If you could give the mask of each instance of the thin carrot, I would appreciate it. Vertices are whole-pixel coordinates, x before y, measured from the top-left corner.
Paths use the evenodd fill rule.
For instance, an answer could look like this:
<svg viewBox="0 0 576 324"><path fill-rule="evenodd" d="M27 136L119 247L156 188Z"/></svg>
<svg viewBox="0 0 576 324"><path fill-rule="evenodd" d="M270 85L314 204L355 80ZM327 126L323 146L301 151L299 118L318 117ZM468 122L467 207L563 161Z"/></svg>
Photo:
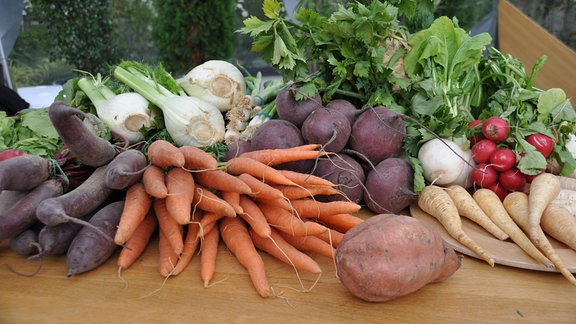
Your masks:
<svg viewBox="0 0 576 324"><path fill-rule="evenodd" d="M276 230L272 229L271 234L268 238L264 238L257 234L250 228L250 233L255 246L273 256L281 261L291 265L296 269L303 270L311 273L318 274L322 272L322 271L318 263L306 254L300 251L290 244L281 236L280 236Z"/></svg>
<svg viewBox="0 0 576 324"><path fill-rule="evenodd" d="M304 198L302 199L297 199L291 200L292 207L300 218L316 218L339 214L352 214L362 209L360 205L350 201L335 201L323 202L310 198Z"/></svg>
<svg viewBox="0 0 576 324"><path fill-rule="evenodd" d="M250 193L251 189L246 183L237 177L222 170L218 169L219 170L209 170L197 172L194 172L194 176L198 183L205 187L221 191L232 191L240 193Z"/></svg>
<svg viewBox="0 0 576 324"><path fill-rule="evenodd" d="M541 253L529 238L514 221L495 192L486 188L476 189L473 195L474 198L478 204L491 219L498 226L506 233L509 235L510 239L516 243L521 249L534 259L548 267L552 268L553 265L548 258Z"/></svg>
<svg viewBox="0 0 576 324"><path fill-rule="evenodd" d="M184 155L180 149L170 142L163 140L154 140L148 147L147 151L147 155L149 160L152 164L162 168L167 167L176 167L183 168L185 161Z"/></svg>
<svg viewBox="0 0 576 324"><path fill-rule="evenodd" d="M310 174L298 172L297 171L282 169L277 170L291 181L298 185L306 187L313 186L321 186L334 187L335 185L334 183L328 180L318 176Z"/></svg>
<svg viewBox="0 0 576 324"><path fill-rule="evenodd" d="M344 235L345 234L334 229L329 228L326 232L318 234L312 235L316 237L317 237L330 244L335 248L337 248L342 240Z"/></svg>
<svg viewBox="0 0 576 324"><path fill-rule="evenodd" d="M146 190L150 196L157 198L162 199L166 197L168 193L165 182L165 170L155 165L151 164L147 168L144 172L142 177L142 181Z"/></svg>
<svg viewBox="0 0 576 324"><path fill-rule="evenodd" d="M544 231L554 238L576 251L576 217L563 207L551 204L544 211L541 221L541 226Z"/></svg>
<svg viewBox="0 0 576 324"><path fill-rule="evenodd" d="M255 197L251 196L256 203L261 204L265 204L267 205L279 207L288 211L293 211L291 203L291 200L290 200L286 198L274 198L270 199L259 197Z"/></svg>
<svg viewBox="0 0 576 324"><path fill-rule="evenodd" d="M178 254L174 250L171 244L165 234L161 231L159 231L158 249L159 253L159 271L162 277L169 277L174 270L174 268L178 261Z"/></svg>
<svg viewBox="0 0 576 324"><path fill-rule="evenodd" d="M166 207L166 203L164 199L157 199L153 201L153 208L155 213L158 220L160 232L164 234L172 246L176 255L181 255L183 248L183 227L179 224L176 221L170 214Z"/></svg>
<svg viewBox="0 0 576 324"><path fill-rule="evenodd" d="M342 194L340 191L333 187L325 186L309 186L305 187L299 186L277 185L272 186L279 190L286 198L291 199L297 199L310 197L318 195L333 195Z"/></svg>
<svg viewBox="0 0 576 324"><path fill-rule="evenodd" d="M559 193L561 188L560 185L560 181L558 177L550 173L544 172L535 177L530 184L529 201L530 206L529 213L529 225L530 229L529 234L530 239L538 246L540 238L539 233L540 223L542 215L545 209L554 199Z"/></svg>
<svg viewBox="0 0 576 324"><path fill-rule="evenodd" d="M340 232L345 233L353 227L365 221L359 217L349 213L343 213L341 214L327 215L318 217L317 221L320 223L325 225L330 228L334 229Z"/></svg>
<svg viewBox="0 0 576 324"><path fill-rule="evenodd" d="M240 155L241 157L245 157L257 160L265 164L273 166L278 165L284 163L300 161L305 160L312 160L327 155L328 153L324 151L319 151L304 149L294 148L289 149L263 149L252 151L245 152Z"/></svg>
<svg viewBox="0 0 576 324"><path fill-rule="evenodd" d="M528 217L530 208L528 195L522 192L512 192L507 195L503 201L504 205L512 218L524 232L531 230L529 227ZM574 285L576 285L576 279L572 273L569 270L566 265L557 253L544 233L541 227L539 227L539 233L540 240L537 246L542 253L553 263L556 268L568 281Z"/></svg>
<svg viewBox="0 0 576 324"><path fill-rule="evenodd" d="M195 223L189 223L187 226L187 230L186 237L184 241L183 250L179 257L178 261L176 264L172 273L174 276L182 273L192 260L195 254L199 244L198 231L199 233L199 225Z"/></svg>
<svg viewBox="0 0 576 324"><path fill-rule="evenodd" d="M166 184L168 192L168 195L165 199L166 207L170 215L176 220L178 224L183 225L188 224L190 221L192 209L192 204L194 197L195 182L191 173L181 168L171 168L166 175Z"/></svg>
<svg viewBox="0 0 576 324"><path fill-rule="evenodd" d="M203 170L216 169L218 166L218 162L216 158L211 154L197 147L189 145L185 145L178 148L183 154L185 162L184 163L184 168L188 170Z"/></svg>
<svg viewBox="0 0 576 324"><path fill-rule="evenodd" d="M437 219L441 223L448 233L452 237L475 253L489 264L494 267L494 260L473 240L463 231L461 219L457 209L454 203L446 191L442 188L435 185L427 185L421 192L416 203L421 209Z"/></svg>
<svg viewBox="0 0 576 324"><path fill-rule="evenodd" d="M218 222L221 218L226 217L225 215L219 213L211 212L204 212L204 214L200 220L198 224L199 224L200 229L198 233L198 237L203 237L209 230L209 229L214 227L213 225Z"/></svg>
<svg viewBox="0 0 576 324"><path fill-rule="evenodd" d="M227 172L236 175L247 173L264 182L271 183L289 185L294 185L294 183L288 179L276 169L271 166L250 158L242 157L234 157L227 161L225 167Z"/></svg>
<svg viewBox="0 0 576 324"><path fill-rule="evenodd" d="M333 259L335 255L335 248L327 242L315 236L295 236L291 235L278 231L279 234L290 244L299 250L306 251L319 254L326 257Z"/></svg>
<svg viewBox="0 0 576 324"><path fill-rule="evenodd" d="M469 219L479 225L498 239L502 240L506 240L509 236L498 227L485 213L480 207L469 192L464 187L457 185L452 185L447 188L446 192L449 194L457 208L460 215Z"/></svg>
<svg viewBox="0 0 576 324"><path fill-rule="evenodd" d="M208 189L196 183L196 187L194 193L193 208L199 208L203 210L220 214L230 217L235 217L236 213L233 207L226 201Z"/></svg>
<svg viewBox="0 0 576 324"><path fill-rule="evenodd" d="M256 202L255 202L249 197L245 195L240 195L240 204L244 212L239 214L238 215L245 220L254 231L259 235L263 237L269 237L271 230L270 226L267 221L265 216L260 208Z"/></svg>
<svg viewBox="0 0 576 324"><path fill-rule="evenodd" d="M200 276L203 282L205 288L209 286L209 284L213 277L215 272L217 255L220 238L218 224L216 221L215 227L206 233L205 232L204 238L201 242L200 265Z"/></svg>
<svg viewBox="0 0 576 324"><path fill-rule="evenodd" d="M254 287L260 296L265 298L272 297L273 293L269 284L264 263L261 257L258 253L251 238L245 222L240 217L233 218L229 217L221 219L220 228L220 234L225 244L230 251L236 258L242 266L246 268Z"/></svg>
<svg viewBox="0 0 576 324"><path fill-rule="evenodd" d="M119 269L128 269L137 259L143 252L147 246L158 225L157 219L153 211L149 209L149 211L143 220L125 243L117 259L117 264Z"/></svg>
<svg viewBox="0 0 576 324"><path fill-rule="evenodd" d="M240 198L241 194L237 192L231 191L221 191L220 194L222 199L229 203L234 209L236 213L236 214L240 214L244 211L240 205Z"/></svg>
<svg viewBox="0 0 576 324"><path fill-rule="evenodd" d="M298 236L313 235L322 233L327 231L328 229L324 226L315 222L305 222L290 212L284 209L277 207L263 204L259 206L271 227L289 234Z"/></svg>
<svg viewBox="0 0 576 324"><path fill-rule="evenodd" d="M267 199L278 198L283 199L285 198L279 190L248 173L243 173L239 175L238 174L238 178L243 181L246 185L250 187L250 192L248 193L251 197L260 198L269 198Z"/></svg>
<svg viewBox="0 0 576 324"><path fill-rule="evenodd" d="M149 195L146 191L143 183L137 182L129 187L126 193L124 206L114 238L116 244L123 245L133 234L136 229L150 211L152 203Z"/></svg>

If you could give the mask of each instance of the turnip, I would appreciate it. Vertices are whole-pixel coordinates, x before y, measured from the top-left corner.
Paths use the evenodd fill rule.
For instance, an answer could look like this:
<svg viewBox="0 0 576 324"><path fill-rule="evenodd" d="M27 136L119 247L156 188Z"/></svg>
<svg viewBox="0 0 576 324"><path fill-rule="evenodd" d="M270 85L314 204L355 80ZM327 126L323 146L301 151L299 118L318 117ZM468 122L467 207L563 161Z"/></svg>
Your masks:
<svg viewBox="0 0 576 324"><path fill-rule="evenodd" d="M464 188L470 188L474 183L472 176L472 172L476 164L472 156L472 150L464 150L462 157L469 163L465 163L458 177L453 181L448 184L444 185L446 187L452 185L458 185Z"/></svg>
<svg viewBox="0 0 576 324"><path fill-rule="evenodd" d="M445 139L435 138L423 144L419 150L418 157L422 165L424 179L437 185L446 185L451 183L458 178L466 164L463 151L458 144L453 141Z"/></svg>
<svg viewBox="0 0 576 324"><path fill-rule="evenodd" d="M348 118L341 112L322 107L311 112L301 126L301 132L304 139L307 143L316 144L321 144L324 146L324 150L331 152L338 153L347 145L351 131L351 124Z"/></svg>
<svg viewBox="0 0 576 324"><path fill-rule="evenodd" d="M501 117L497 116L493 116L485 120L482 125L482 132L485 137L495 142L499 142L505 140L508 136L509 130L509 126L507 121Z"/></svg>
<svg viewBox="0 0 576 324"><path fill-rule="evenodd" d="M288 86L279 91L276 100L276 109L279 120L280 119L289 121L299 128L311 112L318 108L322 107L322 102L319 94L311 98L307 98L299 100L296 99L299 89L293 86Z"/></svg>
<svg viewBox="0 0 576 324"><path fill-rule="evenodd" d="M350 148L356 151L367 158L371 163L376 164L383 160L393 156L401 152L404 139L406 135L406 128L401 115L388 108L380 107L366 109L357 117L353 125L349 143Z"/></svg>
<svg viewBox="0 0 576 324"><path fill-rule="evenodd" d="M353 158L346 154L341 153L327 158L327 157L318 159L316 166L314 167L313 174L328 180L335 184L337 189L341 191L344 195L329 195L316 197L319 201L349 200L358 203L362 201L364 193L364 184L366 177L362 166Z"/></svg>

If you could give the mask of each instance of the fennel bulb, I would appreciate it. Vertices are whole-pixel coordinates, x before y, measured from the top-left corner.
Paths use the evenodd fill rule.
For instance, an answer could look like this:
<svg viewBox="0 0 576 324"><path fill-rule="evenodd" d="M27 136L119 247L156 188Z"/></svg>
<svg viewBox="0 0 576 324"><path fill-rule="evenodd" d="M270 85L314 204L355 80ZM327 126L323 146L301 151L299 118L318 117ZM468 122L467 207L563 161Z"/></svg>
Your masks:
<svg viewBox="0 0 576 324"><path fill-rule="evenodd" d="M166 129L174 141L175 144L180 146L189 145L200 147L209 146L223 141L225 130L225 123L223 115L217 107L200 99L194 97L183 95L177 95L150 79L134 68L124 68L118 65L114 70L114 76L119 80L143 96L149 101L158 107L163 113Z"/></svg>
<svg viewBox="0 0 576 324"><path fill-rule="evenodd" d="M226 61L218 60L209 60L195 67L191 70L183 77L176 80L188 95L201 99L216 106L221 112L225 112L231 109L237 102L241 98L245 95L246 89L246 85L244 77L241 71L234 65Z"/></svg>
<svg viewBox="0 0 576 324"><path fill-rule="evenodd" d="M140 94L133 92L119 94L117 95L99 80L91 80L83 76L78 82L78 86L84 91L95 107L98 118L113 131L131 143L135 143L144 139L144 135L140 131L143 127L146 128L153 126L154 122L152 114L149 108L149 102Z"/></svg>

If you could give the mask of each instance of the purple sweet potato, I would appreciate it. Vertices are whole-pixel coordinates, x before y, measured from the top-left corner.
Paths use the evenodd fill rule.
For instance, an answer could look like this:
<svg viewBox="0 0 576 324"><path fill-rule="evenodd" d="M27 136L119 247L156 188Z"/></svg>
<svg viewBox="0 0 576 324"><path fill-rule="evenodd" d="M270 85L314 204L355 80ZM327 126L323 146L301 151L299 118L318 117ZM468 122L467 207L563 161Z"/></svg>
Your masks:
<svg viewBox="0 0 576 324"><path fill-rule="evenodd" d="M140 150L134 149L128 149L120 153L111 161L106 165L105 179L106 185L110 188L116 190L122 190L139 181L142 177L142 175L148 164L147 158Z"/></svg>
<svg viewBox="0 0 576 324"><path fill-rule="evenodd" d="M50 161L43 157L32 155L20 155L0 162L0 191L5 190L21 191L33 189L34 188L49 178L51 175Z"/></svg>
<svg viewBox="0 0 576 324"><path fill-rule="evenodd" d="M454 250L447 245L437 231L425 223L413 217L393 214L379 214L369 218L346 232L336 252L335 260L339 279L352 295L369 302L383 302L395 299L412 293L431 283L441 282L449 278L460 268L461 258Z"/></svg>

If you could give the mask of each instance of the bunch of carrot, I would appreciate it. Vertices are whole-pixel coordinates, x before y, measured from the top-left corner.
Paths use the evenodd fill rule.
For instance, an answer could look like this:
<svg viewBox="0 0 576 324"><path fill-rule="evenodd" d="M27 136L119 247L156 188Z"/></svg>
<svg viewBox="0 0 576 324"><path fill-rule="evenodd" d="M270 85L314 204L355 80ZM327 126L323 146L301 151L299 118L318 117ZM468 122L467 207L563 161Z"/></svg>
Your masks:
<svg viewBox="0 0 576 324"><path fill-rule="evenodd" d="M213 156L196 147L188 146L177 147L166 141L158 140L148 146L147 155L151 165L144 171L141 181L132 185L126 192L125 206L115 237L115 242L123 247L117 260L119 269L128 269L140 255L158 228L159 266L160 274L165 277L178 275L188 266L198 249L200 257L200 274L205 286L209 285L214 273L218 245L221 239L236 258L246 269L257 292L264 298L274 295L265 275L265 266L259 252L264 251L300 270L321 274L321 269L317 262L305 252L310 251L331 258L343 235L347 230L364 220L352 214L362 207L350 201L319 202L312 197L319 194L327 195L340 194L333 183L313 175L278 169L273 166L286 162L317 158L328 153L317 150L320 145L306 145L288 149L263 150L248 152L222 163L218 162Z"/></svg>
<svg viewBox="0 0 576 324"><path fill-rule="evenodd" d="M511 240L536 261L550 268L555 268L571 283L576 285L576 279L561 259L549 240L548 235L574 249L576 240L576 218L555 202L563 186L558 176L548 173L542 173L534 178L527 193L518 191L508 194L502 201L492 190L481 188L471 193L462 187L456 185L445 188L433 185L427 186L420 194L417 205L411 207L412 213L416 213L418 208L436 218L451 236L493 266L495 261L475 242L469 237L463 229L460 217L466 217L479 225L495 237L501 240Z"/></svg>

